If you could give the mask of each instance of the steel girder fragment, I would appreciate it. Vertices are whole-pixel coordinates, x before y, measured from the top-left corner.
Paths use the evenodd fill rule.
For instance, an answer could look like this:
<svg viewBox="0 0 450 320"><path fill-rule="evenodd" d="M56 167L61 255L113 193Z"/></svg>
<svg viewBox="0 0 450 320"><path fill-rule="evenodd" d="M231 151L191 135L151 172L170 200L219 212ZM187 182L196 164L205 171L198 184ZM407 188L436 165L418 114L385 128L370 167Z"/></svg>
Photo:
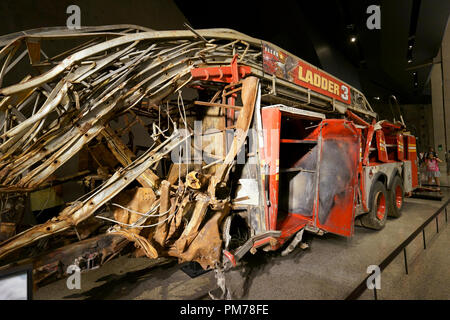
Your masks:
<svg viewBox="0 0 450 320"><path fill-rule="evenodd" d="M216 266L220 259L221 237L218 226L224 217L230 212L229 197L218 196L216 191L225 185L235 157L243 146L253 113L259 80L249 76L235 86L242 86L241 95L242 107L235 106L239 116L235 120L236 134L223 162L205 166L199 165L205 173L198 189L187 180L187 166L171 184L160 168L157 175L157 165L168 160L168 155L181 145L190 144L191 124L187 119L186 112L207 119L213 115L203 113L204 106L194 107L199 97L191 98L189 103L180 105L184 90L198 89L220 93L223 87L205 82L200 83L191 77L191 70L196 67L211 64L229 64L236 52L242 64L257 65L258 49L249 45L259 46L261 42L238 33L221 29L199 31L208 41L201 40L191 31L158 31L115 28L83 29L78 33L53 30L27 35L18 35L10 43L0 37L0 59L6 82L9 70L13 69L19 46L38 39L42 43L49 39L85 39L81 45L43 61L36 55L34 65L46 71L36 77L27 76L19 83L0 88L0 184L0 195L29 192L50 185L49 179L60 168L83 150L97 143L105 146L123 167L104 170L102 159L98 159L98 175L89 171L91 177L102 177L103 183L67 207L56 217L10 238L0 244L0 261L9 254L49 236L64 234L104 209L118 195L130 191L130 184L136 179L143 187L152 189L151 212L128 212L128 219L117 217L109 231L135 243L149 258L166 255L178 257L182 261L195 260L207 268ZM145 116L146 121L134 121L145 128L153 128L151 147L138 157L132 146L125 144L122 130L116 131L111 127L130 112ZM124 128L123 132L128 132L131 142L134 138L131 130ZM180 129L186 129L187 134L181 135ZM168 122L162 125L162 117ZM75 173L74 177L86 177Z"/></svg>
<svg viewBox="0 0 450 320"><path fill-rule="evenodd" d="M20 247L30 244L39 239L47 237L53 234L61 232L71 227L75 226L89 217L106 202L111 199L152 165L180 144L184 142L189 136L183 137L177 134L147 153L122 170L115 173L105 184L89 197L83 201L78 202L64 209L58 217L54 218L46 223L31 228L3 242L0 247L0 258L12 251Z"/></svg>

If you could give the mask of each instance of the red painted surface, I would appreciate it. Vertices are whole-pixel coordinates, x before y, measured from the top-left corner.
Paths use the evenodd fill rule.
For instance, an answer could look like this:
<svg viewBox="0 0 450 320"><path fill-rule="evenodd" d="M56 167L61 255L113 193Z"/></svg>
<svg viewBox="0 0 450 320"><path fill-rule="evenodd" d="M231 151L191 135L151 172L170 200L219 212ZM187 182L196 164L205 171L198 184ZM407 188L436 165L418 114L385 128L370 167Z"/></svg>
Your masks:
<svg viewBox="0 0 450 320"><path fill-rule="evenodd" d="M333 205L328 215L328 217L324 223L320 223L319 219L315 219L318 227L329 232L345 236L351 236L353 233L355 210L355 195L358 184L358 178L356 173L359 165L360 141L360 137L357 129L353 123L345 120L327 119L322 122L322 128L321 132L324 148L326 145L326 140L338 141L340 152L347 160L345 164L349 166L344 170L348 170L351 174L351 178L346 185L340 188L340 192L333 197ZM318 199L317 204L318 205L326 199ZM324 171L319 169L319 173L323 178ZM330 182L335 177L330 177ZM322 153L327 150L321 150ZM320 194L320 185L319 187L319 196ZM317 216L317 210L314 214ZM323 196L327 196L326 192Z"/></svg>
<svg viewBox="0 0 450 320"><path fill-rule="evenodd" d="M288 240L290 236L291 236L300 230L305 227L308 222L303 216L297 214L289 213L288 213L287 217L281 221L277 227L277 229L282 231L280 232L282 232L277 244L274 249L279 248L282 244Z"/></svg>
<svg viewBox="0 0 450 320"><path fill-rule="evenodd" d="M402 126L401 124L394 124L388 121L383 121L379 123L383 129L395 130L399 130L403 127Z"/></svg>
<svg viewBox="0 0 450 320"><path fill-rule="evenodd" d="M229 259L233 266L236 266L236 261L234 255L229 252L230 251L224 250L223 251L224 255Z"/></svg>
<svg viewBox="0 0 450 320"><path fill-rule="evenodd" d="M269 175L264 177L269 180L269 192L270 206L267 211L268 215L266 215L267 218L266 223L268 227L268 230L276 230L276 225L278 209L278 195L279 187L278 180L280 145L281 111L277 108L266 108L262 110L262 119L264 131L264 144L265 148L264 153L264 163L269 166Z"/></svg>
<svg viewBox="0 0 450 320"><path fill-rule="evenodd" d="M376 133L376 140L377 144L378 156L379 161L384 162L384 163L388 162L388 157L386 143L383 131L381 130L377 130Z"/></svg>
<svg viewBox="0 0 450 320"><path fill-rule="evenodd" d="M370 149L373 137L374 131L374 126L372 125L370 125L368 129L367 137L366 140L366 144L364 148L363 165L368 165L369 163L369 161Z"/></svg>
<svg viewBox="0 0 450 320"><path fill-rule="evenodd" d="M235 54L232 60L230 65L231 67L231 83L233 84L238 82L240 78L239 69L237 62L238 54ZM226 112L226 119L227 127L230 127L234 125L235 119L236 114L234 109L227 109ZM227 99L227 103L234 106L236 101L237 95L236 93L232 93ZM229 89L234 89L234 86Z"/></svg>
<svg viewBox="0 0 450 320"><path fill-rule="evenodd" d="M384 195L380 192L377 196L376 202L377 206L376 210L377 208L376 214L378 218L378 219L382 220L384 217L386 213L386 200Z"/></svg>
<svg viewBox="0 0 450 320"><path fill-rule="evenodd" d="M233 66L223 66L221 67L203 67L195 68L191 69L191 75L194 77L192 78L197 80L212 81L229 83L238 82L234 80L236 71L239 77L237 78L242 78L250 74L251 74L251 68L247 66L237 66L237 71L233 70Z"/></svg>
<svg viewBox="0 0 450 320"><path fill-rule="evenodd" d="M366 195L364 191L365 189L365 181L363 173L363 169L364 151L363 153L364 147L364 143L362 138L363 136L363 132L367 132L369 130L367 129L363 130L357 127L357 131L360 138L359 162L357 172L359 183L359 187L361 199L362 206L364 211L368 211L368 207L367 202Z"/></svg>
<svg viewBox="0 0 450 320"><path fill-rule="evenodd" d="M402 207L403 199L403 193L402 188L398 185L395 190L395 201L397 208L401 209L400 208Z"/></svg>
<svg viewBox="0 0 450 320"><path fill-rule="evenodd" d="M365 121L361 118L352 112L348 110L346 112L346 116L350 118L352 120L357 124L368 127L370 124Z"/></svg>

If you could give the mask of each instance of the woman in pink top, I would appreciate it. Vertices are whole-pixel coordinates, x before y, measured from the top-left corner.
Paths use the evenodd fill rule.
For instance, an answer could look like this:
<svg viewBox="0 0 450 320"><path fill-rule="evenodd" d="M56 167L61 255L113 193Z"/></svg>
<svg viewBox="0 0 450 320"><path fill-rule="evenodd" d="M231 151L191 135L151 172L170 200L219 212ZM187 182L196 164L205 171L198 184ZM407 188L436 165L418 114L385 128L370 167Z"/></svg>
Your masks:
<svg viewBox="0 0 450 320"><path fill-rule="evenodd" d="M428 184L429 184L433 183L432 182L433 177L438 187L439 192L440 190L440 183L439 179L440 175L439 166L438 162L443 162L439 158L435 157L433 153L428 153L428 157L425 161L427 173L428 180Z"/></svg>

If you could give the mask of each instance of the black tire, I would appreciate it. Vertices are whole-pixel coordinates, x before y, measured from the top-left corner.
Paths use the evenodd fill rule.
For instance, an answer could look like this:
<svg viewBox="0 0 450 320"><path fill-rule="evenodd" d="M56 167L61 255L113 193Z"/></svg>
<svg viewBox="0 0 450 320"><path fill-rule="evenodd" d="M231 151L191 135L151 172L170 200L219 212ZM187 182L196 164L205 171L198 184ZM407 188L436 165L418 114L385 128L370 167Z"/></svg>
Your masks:
<svg viewBox="0 0 450 320"><path fill-rule="evenodd" d="M361 217L361 223L364 227L377 230L381 230L385 225L387 219L388 213L388 195L385 185L380 181L376 181L371 190L370 199L370 211L362 216Z"/></svg>
<svg viewBox="0 0 450 320"><path fill-rule="evenodd" d="M402 214L403 203L404 197L404 190L403 183L400 177L399 176L395 176L393 181L392 182L391 187L389 191L389 216L397 218L401 216Z"/></svg>

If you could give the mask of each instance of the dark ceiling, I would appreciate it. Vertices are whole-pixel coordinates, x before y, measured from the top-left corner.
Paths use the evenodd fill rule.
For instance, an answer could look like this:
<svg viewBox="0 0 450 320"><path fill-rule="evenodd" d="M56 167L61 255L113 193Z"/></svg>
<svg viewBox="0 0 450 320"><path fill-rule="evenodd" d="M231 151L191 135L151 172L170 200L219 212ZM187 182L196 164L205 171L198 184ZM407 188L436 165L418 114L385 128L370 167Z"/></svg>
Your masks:
<svg viewBox="0 0 450 320"><path fill-rule="evenodd" d="M352 0L300 1L291 0L247 2L224 2L220 6L218 1L190 1L174 0L193 28L204 28L221 27L234 29L252 36L272 42L344 80L363 91L369 99L377 96L384 99L391 94L395 94L401 103L430 103L430 88L429 77L432 59L437 56L450 12L450 0ZM373 4L381 6L381 30L370 30L365 26L369 15L366 11L368 6ZM352 43L349 38L356 35L356 41Z"/></svg>
<svg viewBox="0 0 450 320"><path fill-rule="evenodd" d="M432 58L437 57L450 10L450 0L282 0L239 1L151 0L57 0L0 0L0 35L40 27L64 25L67 18L66 7L74 3L82 7L82 22L84 26L125 23L136 24L157 29L183 29L185 19L195 28L209 28L216 27L231 28L255 37L272 42L349 83L364 92L369 99L377 96L383 98L395 93L400 103L430 103L430 84L429 77ZM381 30L370 30L366 27L367 7L373 4L381 6ZM358 38L354 43L350 42L351 34ZM412 51L408 53L408 44L413 44ZM426 66L415 69L406 69L420 65ZM417 72L417 82L412 72ZM411 63L406 62L411 57Z"/></svg>

